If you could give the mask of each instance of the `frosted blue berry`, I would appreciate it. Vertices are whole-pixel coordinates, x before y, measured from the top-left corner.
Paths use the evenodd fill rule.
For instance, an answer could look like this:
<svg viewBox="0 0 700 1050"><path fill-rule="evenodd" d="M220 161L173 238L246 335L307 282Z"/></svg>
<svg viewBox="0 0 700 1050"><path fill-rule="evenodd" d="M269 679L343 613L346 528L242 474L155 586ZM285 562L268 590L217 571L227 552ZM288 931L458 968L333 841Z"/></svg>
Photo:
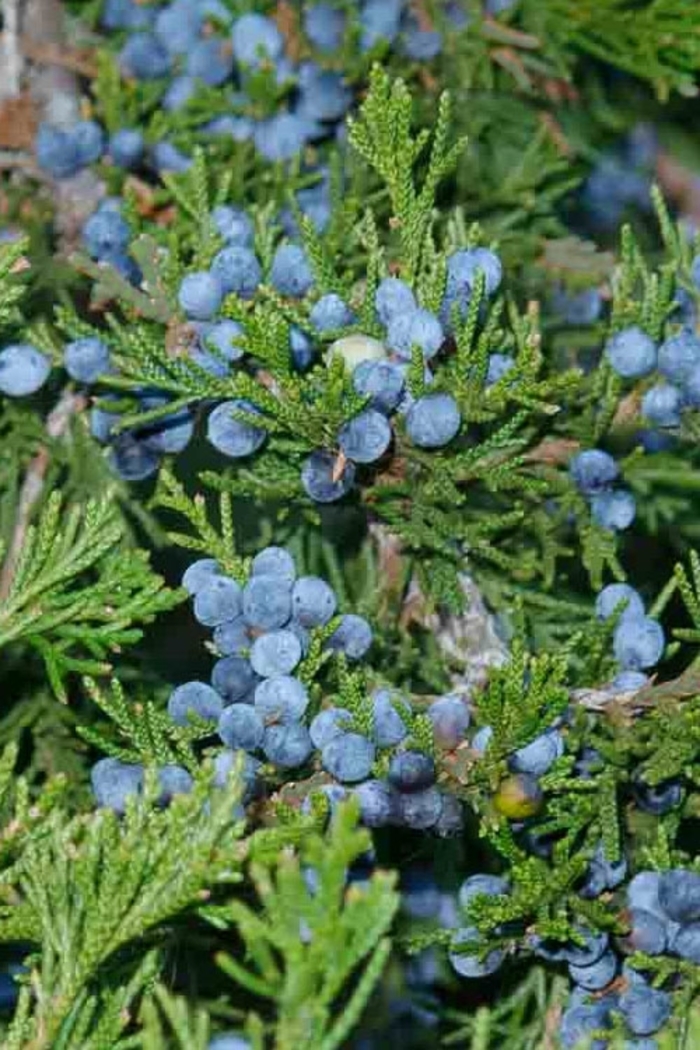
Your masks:
<svg viewBox="0 0 700 1050"><path fill-rule="evenodd" d="M210 721L217 721L223 709L223 702L221 697L215 689L205 683L198 681L191 681L176 688L170 695L168 702L168 714L177 725L185 726L189 723L191 715Z"/></svg>
<svg viewBox="0 0 700 1050"><path fill-rule="evenodd" d="M326 625L333 616L337 607L337 598L331 587L319 577L313 576L305 576L296 580L292 589L292 613L296 621L306 628Z"/></svg>
<svg viewBox="0 0 700 1050"><path fill-rule="evenodd" d="M443 794L442 799L442 806L438 819L432 827L433 832L443 838L453 837L461 833L464 827L464 817L463 806L460 800L451 794ZM456 914L450 903L451 897L443 898L443 906L440 918L440 925L454 927L458 925ZM405 813L405 799L409 796L403 796Z"/></svg>
<svg viewBox="0 0 700 1050"><path fill-rule="evenodd" d="M569 975L574 982L588 991L599 991L608 986L617 974L617 958L613 951L607 951L592 966L583 966L569 965Z"/></svg>
<svg viewBox="0 0 700 1050"><path fill-rule="evenodd" d="M221 571L217 562L213 559L206 558L204 559L199 559L190 565L185 572L182 578L181 585L193 596L210 583L213 577L219 575Z"/></svg>
<svg viewBox="0 0 700 1050"><path fill-rule="evenodd" d="M157 802L161 807L169 804L175 795L190 793L194 784L191 774L182 766L175 764L167 764L158 769L158 780L160 791Z"/></svg>
<svg viewBox="0 0 700 1050"><path fill-rule="evenodd" d="M392 440L392 429L385 416L372 408L364 410L341 427L338 436L338 444L345 456L352 461L365 464L375 462L386 452Z"/></svg>
<svg viewBox="0 0 700 1050"><path fill-rule="evenodd" d="M186 68L188 74L199 79L209 86L216 87L225 83L230 77L233 70L233 57L228 47L227 42L220 38L213 36L196 41L187 53Z"/></svg>
<svg viewBox="0 0 700 1050"><path fill-rule="evenodd" d="M322 70L318 68L311 68L303 78L297 111L312 122L337 122L345 116L353 100L352 92L345 83L341 74L330 70Z"/></svg>
<svg viewBox="0 0 700 1050"><path fill-rule="evenodd" d="M579 966L593 965L603 954L607 950L609 942L609 936L607 932L583 928L578 928L577 937L582 943L572 943L566 946L564 953L562 957L571 964Z"/></svg>
<svg viewBox="0 0 700 1050"><path fill-rule="evenodd" d="M417 399L410 407L406 417L406 427L409 438L418 447L431 449L445 446L457 435L461 424L461 418L458 406L453 397L446 393L425 394Z"/></svg>
<svg viewBox="0 0 700 1050"><path fill-rule="evenodd" d="M523 747L517 750L510 756L509 765L515 772L526 773L536 776L541 776L548 772L554 763L562 755L562 739L559 733L555 731L550 731L542 734Z"/></svg>
<svg viewBox="0 0 700 1050"><path fill-rule="evenodd" d="M307 370L312 364L315 354L314 346L310 338L301 329L294 325L291 325L289 331L289 340L291 356L294 366L297 370L302 372Z"/></svg>
<svg viewBox="0 0 700 1050"><path fill-rule="evenodd" d="M144 773L143 766L136 764L126 764L114 758L105 758L98 761L92 768L90 776L91 784L98 806L109 808L120 814L125 812L128 798L140 794L142 790Z"/></svg>
<svg viewBox="0 0 700 1050"><path fill-rule="evenodd" d="M622 619L616 627L614 635L614 653L616 659L623 669L639 670L656 665L663 655L665 640L663 629L657 621L648 617L634 618L627 617Z"/></svg>
<svg viewBox="0 0 700 1050"><path fill-rule="evenodd" d="M108 149L114 163L119 167L129 169L136 167L142 159L145 151L145 141L142 133L139 129L126 128L118 130L110 137Z"/></svg>
<svg viewBox="0 0 700 1050"><path fill-rule="evenodd" d="M485 383L486 387L490 387L499 381L513 369L516 363L514 358L510 355L499 353L494 353L489 356Z"/></svg>
<svg viewBox="0 0 700 1050"><path fill-rule="evenodd" d="M346 16L344 12L336 8L330 3L320 2L305 8L303 18L304 31L312 44L319 50L326 53L335 51L341 46L346 24Z"/></svg>
<svg viewBox="0 0 700 1050"><path fill-rule="evenodd" d="M413 291L407 284L397 277L387 277L380 282L375 293L375 306L378 318L382 325L388 327L393 320L400 316L414 313L417 309L417 305Z"/></svg>
<svg viewBox="0 0 700 1050"><path fill-rule="evenodd" d="M659 348L658 357L658 369L664 377L672 383L682 385L688 377L700 364L700 339L693 333L686 330L682 331L664 341Z"/></svg>
<svg viewBox="0 0 700 1050"><path fill-rule="evenodd" d="M637 378L649 374L656 366L657 355L656 346L653 340L637 326L633 326L615 333L608 341L605 348L605 353L614 371L623 378Z"/></svg>
<svg viewBox="0 0 700 1050"><path fill-rule="evenodd" d="M276 576L286 580L291 588L296 576L296 570L293 557L286 549L273 545L265 548L258 553L253 560L251 570L252 576Z"/></svg>
<svg viewBox="0 0 700 1050"><path fill-rule="evenodd" d="M252 665L257 674L264 678L269 678L276 675L286 675L292 672L300 661L302 654L301 643L293 632L286 630L279 630L270 632L257 638L252 645L249 658Z"/></svg>
<svg viewBox="0 0 700 1050"><path fill-rule="evenodd" d="M270 575L254 575L250 578L243 591L243 613L246 621L251 627L267 631L283 627L290 618L292 609L291 598L291 579L280 574Z"/></svg>
<svg viewBox="0 0 700 1050"><path fill-rule="evenodd" d="M670 1016L672 1004L671 997L667 992L647 986L632 986L622 993L619 999L619 1008L631 1032L637 1036L646 1036L657 1032L666 1022Z"/></svg>
<svg viewBox="0 0 700 1050"><path fill-rule="evenodd" d="M563 1050L575 1050L582 1045L586 1045L592 1050L606 1050L609 1044L607 1039L586 1040L592 1033L609 1027L609 1010L605 1003L601 1001L573 1006L566 1010L562 1016L559 1030L559 1036Z"/></svg>
<svg viewBox="0 0 700 1050"><path fill-rule="evenodd" d="M443 813L443 796L435 786L424 789L396 795L396 824L402 824L413 830L425 830L436 827Z"/></svg>
<svg viewBox="0 0 700 1050"><path fill-rule="evenodd" d="M422 29L414 18L407 26L402 35L402 51L409 58L418 62L428 61L440 54L442 47L442 37L440 31L429 29Z"/></svg>
<svg viewBox="0 0 700 1050"><path fill-rule="evenodd" d="M652 912L637 908L631 908L627 914L630 929L624 940L625 946L631 951L638 951L650 955L660 955L665 952L667 940L667 926L661 917Z"/></svg>
<svg viewBox="0 0 700 1050"><path fill-rule="evenodd" d="M408 750L399 752L392 757L389 767L388 778L390 783L400 791L416 791L427 788L434 783L436 777L435 764L431 757L419 751Z"/></svg>
<svg viewBox="0 0 700 1050"><path fill-rule="evenodd" d="M313 274L304 250L296 244L283 244L278 247L273 258L270 273L270 280L273 286L281 295L296 298L301 298L309 291L314 282Z"/></svg>
<svg viewBox="0 0 700 1050"><path fill-rule="evenodd" d="M147 425L140 434L140 438L146 446L156 452L163 454L176 454L182 452L188 445L194 434L194 422L191 410L186 407L164 416L157 421ZM141 405L145 409L159 408L168 403L162 397L144 398Z"/></svg>
<svg viewBox="0 0 700 1050"><path fill-rule="evenodd" d="M178 75L171 80L161 100L161 106L167 113L174 113L184 108L194 96L197 91L198 85L196 79L190 75Z"/></svg>
<svg viewBox="0 0 700 1050"><path fill-rule="evenodd" d="M369 779L354 789L354 794L360 805L360 816L363 823L370 828L384 827L392 823L395 816L396 806L396 794L384 781Z"/></svg>
<svg viewBox="0 0 700 1050"><path fill-rule="evenodd" d="M353 372L353 385L357 393L370 397L369 407L389 415L399 404L404 390L405 380L404 366L396 362L375 360L367 360L357 365Z"/></svg>
<svg viewBox="0 0 700 1050"><path fill-rule="evenodd" d="M606 857L603 845L599 844L596 848L588 868L583 885L578 892L583 899L594 899L606 890L614 889L623 881L627 873L627 862L624 856L615 861L611 861Z"/></svg>
<svg viewBox="0 0 700 1050"><path fill-rule="evenodd" d="M351 712L343 708L332 707L321 711L313 718L309 727L310 736L316 749L322 750L331 740L347 731L353 719Z"/></svg>
<svg viewBox="0 0 700 1050"><path fill-rule="evenodd" d="M74 143L78 163L80 167L85 167L97 161L105 150L105 139L103 129L93 120L83 120L76 123L69 131Z"/></svg>
<svg viewBox="0 0 700 1050"><path fill-rule="evenodd" d="M221 283L214 273L204 271L186 275L182 281L178 293L178 301L181 307L189 318L202 321L210 320L220 309L223 297L223 291Z"/></svg>
<svg viewBox="0 0 700 1050"><path fill-rule="evenodd" d="M253 137L256 148L262 157L271 162L282 162L290 160L299 154L306 144L310 132L309 122L301 116L294 113L282 112L257 124L254 130Z"/></svg>
<svg viewBox="0 0 700 1050"><path fill-rule="evenodd" d="M180 2L169 3L158 11L155 17L154 32L169 54L173 56L186 54L202 30L202 15L196 3L180 0Z"/></svg>
<svg viewBox="0 0 700 1050"><path fill-rule="evenodd" d="M106 345L99 339L95 337L85 337L67 344L64 350L64 362L66 370L70 376L78 382L93 383L101 375L109 370L110 362L109 351Z"/></svg>
<svg viewBox="0 0 700 1050"><path fill-rule="evenodd" d="M462 884L458 893L458 902L460 907L466 911L471 901L480 895L491 897L506 895L509 891L509 883L503 877L482 873L468 877Z"/></svg>
<svg viewBox="0 0 700 1050"><path fill-rule="evenodd" d="M618 467L612 456L602 450L590 449L577 454L570 460L569 471L576 486L583 495L594 495L610 486L616 479L618 475Z"/></svg>
<svg viewBox="0 0 700 1050"><path fill-rule="evenodd" d="M111 254L126 252L129 244L131 233L128 223L118 212L107 209L98 209L87 221L82 230L82 236L89 254L94 258L100 260Z"/></svg>
<svg viewBox="0 0 700 1050"><path fill-rule="evenodd" d="M237 361L246 353L239 343L244 334L242 326L236 321L229 319L223 319L212 324L203 332L205 345L212 348L227 361Z"/></svg>
<svg viewBox="0 0 700 1050"><path fill-rule="evenodd" d="M662 873L659 880L658 889L658 898L660 906L666 916L676 922L684 924L700 921L700 874L682 869L672 869Z"/></svg>
<svg viewBox="0 0 700 1050"><path fill-rule="evenodd" d="M306 727L298 723L278 724L269 726L265 732L263 747L266 758L274 765L282 769L297 768L307 761L314 749Z"/></svg>
<svg viewBox="0 0 700 1050"><path fill-rule="evenodd" d="M398 35L403 4L403 0L366 0L360 11L360 23L362 30L360 45L361 51L365 52L370 50L378 44L392 42Z"/></svg>
<svg viewBox="0 0 700 1050"><path fill-rule="evenodd" d="M354 315L345 302L336 293L330 293L321 297L314 305L309 316L309 322L315 330L321 333L337 330L351 325L355 319Z"/></svg>
<svg viewBox="0 0 700 1050"><path fill-rule="evenodd" d="M212 669L211 682L214 689L228 703L236 703L247 698L259 681L249 661L237 655L230 655L222 658L217 661Z"/></svg>
<svg viewBox="0 0 700 1050"><path fill-rule="evenodd" d="M195 594L194 605L194 617L201 624L208 627L213 627L235 618L240 614L242 605L241 589L237 583L229 577L213 574L210 579L199 588Z"/></svg>
<svg viewBox="0 0 700 1050"><path fill-rule="evenodd" d="M470 945L478 948L481 943L481 936L475 927L465 927L456 931L452 941L452 949L449 953L449 960L454 970L461 976L469 978L481 978L492 974L498 970L505 958L504 952L499 949L489 952L484 958L477 954L470 954L456 950L462 945Z"/></svg>
<svg viewBox="0 0 700 1050"><path fill-rule="evenodd" d="M349 493L353 486L355 477L355 465L351 462L346 462L339 471L336 456L329 452L320 450L311 454L304 463L301 474L301 482L305 492L314 501L322 504L336 502Z"/></svg>
<svg viewBox="0 0 700 1050"><path fill-rule="evenodd" d="M251 403L243 399L235 399L218 405L209 416L207 423L207 439L220 453L233 458L243 458L255 452L264 444L267 435L265 430L247 421L252 416L261 416L261 412ZM234 412L246 413L246 420L234 416Z"/></svg>
<svg viewBox="0 0 700 1050"><path fill-rule="evenodd" d="M331 776L343 783L354 783L364 780L370 775L376 754L374 744L363 735L353 732L347 732L337 736L324 746L321 752L321 759L323 767Z"/></svg>
<svg viewBox="0 0 700 1050"><path fill-rule="evenodd" d="M235 1033L223 1033L210 1040L206 1050L251 1050L251 1044L247 1039Z"/></svg>
<svg viewBox="0 0 700 1050"><path fill-rule="evenodd" d="M153 20L154 12L152 8L145 8L131 0L105 0L101 10L101 26L111 30L120 29L131 30L148 27Z"/></svg>
<svg viewBox="0 0 700 1050"><path fill-rule="evenodd" d="M449 257L447 263L447 281L446 290L448 295L457 295L470 294L476 280L476 276L479 271L484 274L486 295L493 295L497 290L502 280L503 270L500 260L494 253L487 249L481 248L459 250Z"/></svg>
<svg viewBox="0 0 700 1050"><path fill-rule="evenodd" d="M419 308L410 313L397 314L390 321L387 332L387 342L389 347L405 360L410 360L413 347L418 347L426 360L432 359L439 350L444 340L444 332L438 319L429 311Z"/></svg>
<svg viewBox="0 0 700 1050"><path fill-rule="evenodd" d="M637 691L641 689L649 683L649 678L646 674L636 671L624 671L617 674L610 684L610 689L614 692L626 692Z"/></svg>
<svg viewBox="0 0 700 1050"><path fill-rule="evenodd" d="M35 393L47 380L51 370L50 360L36 348L29 344L13 344L0 351L0 391L8 396L19 397Z"/></svg>
<svg viewBox="0 0 700 1050"><path fill-rule="evenodd" d="M250 248L235 244L221 250L213 259L211 271L219 280L225 294L234 293L242 298L247 299L252 297L260 283L262 278L262 270L256 256Z"/></svg>
<svg viewBox="0 0 700 1050"><path fill-rule="evenodd" d="M219 719L217 730L220 738L225 745L235 750L240 748L249 751L257 750L262 745L265 727L262 719L257 711L248 704L239 703L230 705L224 709Z"/></svg>
<svg viewBox="0 0 700 1050"><path fill-rule="evenodd" d="M621 531L627 529L632 523L636 515L636 501L634 496L629 490L617 489L617 490L600 493L593 496L591 502L591 509L593 518L601 527L611 531Z"/></svg>
<svg viewBox="0 0 700 1050"><path fill-rule="evenodd" d="M462 697L455 694L440 697L429 706L427 713L432 723L434 741L438 746L452 751L464 740L470 720L470 711L468 705Z"/></svg>
<svg viewBox="0 0 700 1050"><path fill-rule="evenodd" d="M250 650L251 642L251 632L243 616L239 616L234 619L218 625L214 630L213 641L218 653L223 656L234 655L240 656L245 654Z"/></svg>
<svg viewBox="0 0 700 1050"><path fill-rule="evenodd" d="M404 699L393 695L388 689L379 689L372 694L373 714L373 737L379 747L392 747L399 743L406 737L408 730L400 711L404 713L407 719L411 713L410 707Z"/></svg>
<svg viewBox="0 0 700 1050"><path fill-rule="evenodd" d="M258 684L255 690L254 706L265 724L298 722L303 718L309 703L309 697L305 687L298 679L285 673L266 679Z"/></svg>
<svg viewBox="0 0 700 1050"><path fill-rule="evenodd" d="M217 231L227 244L233 246L248 247L252 246L254 239L254 225L252 220L243 210L227 205L219 205L213 209L211 216Z"/></svg>
<svg viewBox="0 0 700 1050"><path fill-rule="evenodd" d="M237 61L242 64L256 68L266 61L278 59L282 55L284 48L284 38L273 20L257 13L247 13L236 19L232 31L233 52Z"/></svg>
<svg viewBox="0 0 700 1050"><path fill-rule="evenodd" d="M492 727L487 725L480 728L474 735L471 742L471 746L477 753L482 754L485 752L493 736L493 731Z"/></svg>
<svg viewBox="0 0 700 1050"><path fill-rule="evenodd" d="M344 614L335 632L331 635L326 644L328 648L344 653L349 660L359 660L365 655L371 646L373 637L370 625L363 617L353 614Z"/></svg>
<svg viewBox="0 0 700 1050"><path fill-rule="evenodd" d="M172 143L168 141L159 141L152 147L151 157L154 167L160 173L169 173L180 174L189 170L193 162L191 157L186 154Z"/></svg>
<svg viewBox="0 0 700 1050"><path fill-rule="evenodd" d="M81 166L79 160L75 141L69 131L42 123L39 127L36 138L35 147L38 166L56 179L67 178L77 173Z"/></svg>
<svg viewBox="0 0 700 1050"><path fill-rule="evenodd" d="M170 70L170 56L157 37L152 34L144 32L134 34L128 38L119 55L119 63L125 73L139 80L149 80L158 79L167 75Z"/></svg>
<svg viewBox="0 0 700 1050"><path fill-rule="evenodd" d="M673 953L700 966L700 922L696 922L688 924L679 930L673 939L671 947Z"/></svg>
<svg viewBox="0 0 700 1050"><path fill-rule="evenodd" d="M595 610L597 617L602 620L608 620L619 608L622 618L630 617L639 619L644 616L644 602L636 590L627 584L621 583L615 583L606 586L599 593L596 599Z"/></svg>
<svg viewBox="0 0 700 1050"><path fill-rule="evenodd" d="M661 427L675 427L680 425L681 418L682 396L680 390L672 385L658 384L646 391L642 398L641 409L642 415L650 422Z"/></svg>
<svg viewBox="0 0 700 1050"><path fill-rule="evenodd" d="M659 892L661 873L654 871L642 871L635 875L627 887L627 898L630 908L650 912L660 917L664 917L664 913L659 900Z"/></svg>
<svg viewBox="0 0 700 1050"><path fill-rule="evenodd" d="M118 436L110 449L108 461L112 470L123 480L136 482L147 479L158 471L160 460L158 454L132 434L125 432Z"/></svg>

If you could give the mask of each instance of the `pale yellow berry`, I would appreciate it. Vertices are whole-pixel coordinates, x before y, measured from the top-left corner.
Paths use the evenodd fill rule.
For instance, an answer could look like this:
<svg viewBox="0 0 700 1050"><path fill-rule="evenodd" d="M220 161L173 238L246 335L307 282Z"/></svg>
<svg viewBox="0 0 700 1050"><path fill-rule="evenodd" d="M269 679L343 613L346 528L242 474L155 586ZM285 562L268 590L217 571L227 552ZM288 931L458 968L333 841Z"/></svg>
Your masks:
<svg viewBox="0 0 700 1050"><path fill-rule="evenodd" d="M361 362L369 360L384 360L387 356L387 349L379 340L362 334L353 334L338 339L329 346L326 355L326 363L329 364L334 358L341 357L350 372Z"/></svg>

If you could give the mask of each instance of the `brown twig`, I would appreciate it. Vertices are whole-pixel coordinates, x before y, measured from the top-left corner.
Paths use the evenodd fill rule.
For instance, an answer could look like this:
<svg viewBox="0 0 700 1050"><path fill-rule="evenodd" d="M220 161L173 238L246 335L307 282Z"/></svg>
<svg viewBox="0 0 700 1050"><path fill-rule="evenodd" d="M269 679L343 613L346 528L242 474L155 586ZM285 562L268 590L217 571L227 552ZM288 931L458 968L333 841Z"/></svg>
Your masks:
<svg viewBox="0 0 700 1050"><path fill-rule="evenodd" d="M50 450L47 444L40 447L31 460L23 481L18 498L16 515L12 535L0 576L0 600L6 599L11 589L16 569L24 544L34 510L42 495L50 459ZM53 441L58 439L64 435L74 415L87 404L84 395L75 393L71 388L65 388L57 403L47 418L45 428L47 438Z"/></svg>
<svg viewBox="0 0 700 1050"><path fill-rule="evenodd" d="M23 34L18 37L19 52L26 58L39 64L59 66L90 78L95 77L97 70L97 65L90 48L77 48L64 44L59 44L48 42L40 42ZM5 47L6 33L0 33L0 51Z"/></svg>

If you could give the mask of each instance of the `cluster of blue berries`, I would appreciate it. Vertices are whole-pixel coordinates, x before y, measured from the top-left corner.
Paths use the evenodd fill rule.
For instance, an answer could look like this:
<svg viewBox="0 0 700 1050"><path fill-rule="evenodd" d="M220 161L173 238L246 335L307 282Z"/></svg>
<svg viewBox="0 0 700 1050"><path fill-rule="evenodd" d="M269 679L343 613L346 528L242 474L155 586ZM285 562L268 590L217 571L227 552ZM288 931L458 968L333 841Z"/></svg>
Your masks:
<svg viewBox="0 0 700 1050"><path fill-rule="evenodd" d="M634 520L636 513L636 504L633 494L625 487L614 487L619 475L619 468L613 457L607 452L597 449L589 449L576 454L570 461L569 470L574 483L581 494L588 498L593 518L603 528L614 531L620 531L629 527Z"/></svg>
<svg viewBox="0 0 700 1050"><path fill-rule="evenodd" d="M195 619L213 630L213 644L219 656L212 670L211 684L195 680L176 687L168 701L168 711L175 724L186 726L194 719L216 724L216 732L224 747L215 757L216 777L224 779L242 751L248 800L258 788L264 763L283 774L316 765L328 776L322 790L332 808L352 790L359 801L362 820L370 829L393 825L450 835L461 828L461 803L438 789L436 760L412 736L415 715L408 701L386 689L376 689L357 710L331 704L318 708L318 698L311 695L303 674L303 661L316 632L325 631L324 647L356 662L364 657L372 644L372 631L366 620L354 614L337 615L337 599L331 587L319 577L297 577L293 560L284 548L267 547L253 559L249 579L242 585L223 573L213 559L202 559L189 566L182 583L192 596ZM471 712L462 698L452 694L436 700L428 707L426 729L437 749L455 749L465 738ZM143 769L105 758L93 770L93 787L100 803L123 812L126 796L142 789ZM176 790L188 790L183 775L172 766L160 771L166 799Z"/></svg>
<svg viewBox="0 0 700 1050"><path fill-rule="evenodd" d="M633 967L624 957L636 953L654 958L667 957L700 964L700 875L684 868L660 871L639 871L626 886L622 919L628 931L612 946L606 933L597 934L584 965L580 963L568 967L575 986L562 1018L560 1036L564 1048L574 1048L587 1037L601 1035L590 1044L597 1050L605 1050L609 1043L604 1034L615 1014L620 1015L631 1038L625 1045L631 1050L657 1050L658 1044L653 1037L666 1023L672 1012L672 997L670 992L654 985L649 974L638 961Z"/></svg>
<svg viewBox="0 0 700 1050"><path fill-rule="evenodd" d="M683 409L700 409L700 340L691 328L684 327L664 340L660 345L638 327L634 326L619 331L608 341L605 351L612 368L625 379L644 378L656 370L664 380L647 388L641 401L641 413L650 424L661 429L677 428L680 424ZM693 262L693 270L700 282L700 256Z"/></svg>
<svg viewBox="0 0 700 1050"><path fill-rule="evenodd" d="M406 436L415 447L432 450L445 447L457 436L463 423L459 407L451 393L438 390L414 397L407 388L408 368L416 350L420 351L424 365L424 383L429 386L434 380L431 363L445 346L455 320L464 319L479 275L483 277L486 295L496 294L502 278L502 266L497 256L487 249L477 248L456 251L448 258L446 288L439 315L419 306L412 288L396 276L384 278L376 289L374 306L378 323L385 329L384 341L356 333L336 340L327 350L328 359L339 355L351 371L354 390L369 399L366 407L338 431L337 450L320 449L312 453L302 468L302 486L313 501L325 504L339 500L353 488L357 465L374 464L387 453L394 437L391 418L396 413L404 419ZM319 332L353 324L354 315L336 295L323 296L311 310L310 321ZM495 352L489 359L486 386L491 386L503 378L516 364L512 356Z"/></svg>
<svg viewBox="0 0 700 1050"><path fill-rule="evenodd" d="M160 105L165 114L181 111L203 87L219 89L229 108L203 123L199 131L208 136L222 136L237 142L251 141L260 155L268 161L289 161L309 145L339 134L342 122L353 101L353 92L340 73L329 64L350 32L349 13L327 2L303 4L302 31L317 59L294 60L277 22L264 14L249 12L236 17L222 0L175 0L162 6L140 4L137 0L106 0L102 14L103 28L126 36L117 59L124 77L161 84ZM64 129L43 124L36 139L39 164L56 178L69 177L106 154L115 165L129 170L152 167L157 172L182 172L190 166L192 158L167 136L149 145L141 128L128 126L118 129L108 138L94 121L83 121ZM441 32L421 26L406 0L364 0L356 6L360 52L393 46L408 57L422 62L434 57L442 50ZM271 99L276 99L272 113L259 112L260 77L268 78ZM453 23L461 22L458 4L448 16Z"/></svg>
<svg viewBox="0 0 700 1050"><path fill-rule="evenodd" d="M613 651L620 670L611 685L612 692L623 692L641 689L649 680L645 672L653 668L661 659L665 646L665 636L661 624L655 619L646 615L643 600L636 590L627 584L616 583L608 585L599 592L595 606L596 614L600 620L608 620L614 615L618 616L613 636Z"/></svg>

